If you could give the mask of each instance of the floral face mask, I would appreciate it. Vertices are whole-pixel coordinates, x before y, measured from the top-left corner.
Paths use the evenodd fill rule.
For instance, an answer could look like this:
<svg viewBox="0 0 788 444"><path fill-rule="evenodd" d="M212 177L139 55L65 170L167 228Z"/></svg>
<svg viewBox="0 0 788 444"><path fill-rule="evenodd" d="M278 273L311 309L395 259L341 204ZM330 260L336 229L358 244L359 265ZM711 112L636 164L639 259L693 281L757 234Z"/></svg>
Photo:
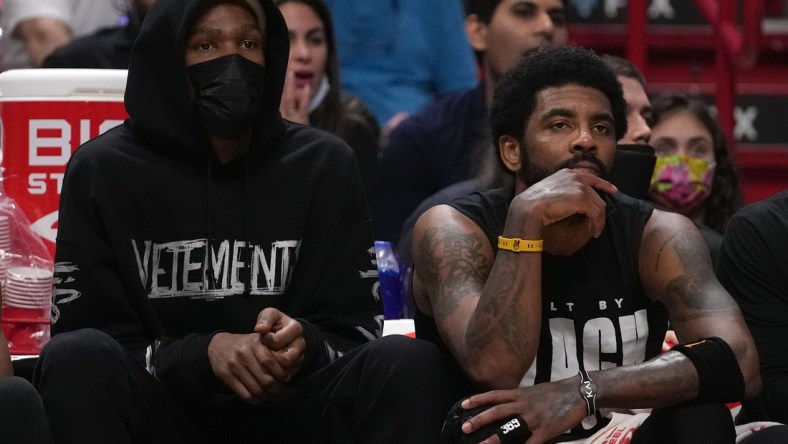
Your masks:
<svg viewBox="0 0 788 444"><path fill-rule="evenodd" d="M673 211L686 215L692 214L710 195L715 168L715 163L701 159L676 155L658 156L651 182L649 193L653 201Z"/></svg>

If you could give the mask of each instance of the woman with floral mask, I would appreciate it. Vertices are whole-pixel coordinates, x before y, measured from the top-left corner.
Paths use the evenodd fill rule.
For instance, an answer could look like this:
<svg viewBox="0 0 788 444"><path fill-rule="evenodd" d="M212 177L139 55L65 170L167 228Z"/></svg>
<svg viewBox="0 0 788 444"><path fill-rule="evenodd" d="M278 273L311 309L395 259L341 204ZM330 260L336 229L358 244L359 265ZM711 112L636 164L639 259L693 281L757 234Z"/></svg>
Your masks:
<svg viewBox="0 0 788 444"><path fill-rule="evenodd" d="M358 98L342 94L340 90L339 64L330 12L321 0L275 0L286 22L290 38L290 54L287 74L279 111L285 119L319 128L339 136L354 150L367 193L368 201L371 201L379 147L378 139L380 131L376 119Z"/></svg>
<svg viewBox="0 0 788 444"><path fill-rule="evenodd" d="M701 230L715 259L720 238L712 233L704 233L706 227L721 235L730 217L743 205L738 174L734 163L727 149L725 137L709 109L702 101L677 93L665 93L652 100L651 144L655 149L657 159L649 193L652 201L668 209L689 217ZM709 237L717 238L709 241Z"/></svg>

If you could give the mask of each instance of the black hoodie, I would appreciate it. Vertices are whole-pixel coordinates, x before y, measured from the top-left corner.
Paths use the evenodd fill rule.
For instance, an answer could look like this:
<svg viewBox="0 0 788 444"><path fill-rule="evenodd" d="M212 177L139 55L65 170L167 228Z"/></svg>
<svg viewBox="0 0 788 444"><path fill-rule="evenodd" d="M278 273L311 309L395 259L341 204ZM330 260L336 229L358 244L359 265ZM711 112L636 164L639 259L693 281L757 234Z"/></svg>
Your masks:
<svg viewBox="0 0 788 444"><path fill-rule="evenodd" d="M193 105L184 62L184 49L188 32L206 0L158 0L149 12L131 54L125 102L130 118L122 125L83 145L74 153L67 168L61 196L56 256L56 284L52 312L52 334L88 327L106 331L144 363L149 346L160 343L152 360L158 378L171 389L186 394L210 394L220 389L207 357L207 347L215 332L251 333L260 310L273 306L304 324L307 347L303 374L318 369L351 348L379 336L383 308L373 292L376 282L371 224L358 169L351 150L340 139L318 130L284 121L278 111L288 57L288 33L280 13L269 0L258 0L265 12L265 100L255 122L250 152L224 165L217 163Z"/></svg>

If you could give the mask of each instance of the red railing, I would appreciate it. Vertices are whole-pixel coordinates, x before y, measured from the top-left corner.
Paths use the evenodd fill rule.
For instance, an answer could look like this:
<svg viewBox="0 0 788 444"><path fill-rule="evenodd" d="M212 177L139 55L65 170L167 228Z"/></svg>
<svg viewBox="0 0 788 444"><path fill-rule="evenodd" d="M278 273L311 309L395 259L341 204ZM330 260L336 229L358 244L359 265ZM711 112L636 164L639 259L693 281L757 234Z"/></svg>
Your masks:
<svg viewBox="0 0 788 444"><path fill-rule="evenodd" d="M759 43L761 38L761 23L764 13L764 0L744 0L744 10L741 31L736 22L738 0L693 0L696 6L713 28L717 36L715 48L716 78L716 103L720 126L730 141L729 146L735 149L734 131L735 125L734 113L736 92L736 71L752 67L757 60ZM628 5L627 20L629 35L627 42L627 58L647 73L648 32L647 21L648 0L629 0Z"/></svg>

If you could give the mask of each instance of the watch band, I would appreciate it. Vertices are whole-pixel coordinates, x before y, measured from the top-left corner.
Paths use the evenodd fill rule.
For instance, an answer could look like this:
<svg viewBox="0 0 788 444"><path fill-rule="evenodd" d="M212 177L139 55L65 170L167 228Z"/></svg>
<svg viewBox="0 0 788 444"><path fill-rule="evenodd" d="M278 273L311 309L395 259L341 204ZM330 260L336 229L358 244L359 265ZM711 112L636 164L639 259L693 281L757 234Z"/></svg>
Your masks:
<svg viewBox="0 0 788 444"><path fill-rule="evenodd" d="M596 406L597 386L584 369L579 369L580 380L579 393L586 403L587 409L587 416L595 416L597 411Z"/></svg>

